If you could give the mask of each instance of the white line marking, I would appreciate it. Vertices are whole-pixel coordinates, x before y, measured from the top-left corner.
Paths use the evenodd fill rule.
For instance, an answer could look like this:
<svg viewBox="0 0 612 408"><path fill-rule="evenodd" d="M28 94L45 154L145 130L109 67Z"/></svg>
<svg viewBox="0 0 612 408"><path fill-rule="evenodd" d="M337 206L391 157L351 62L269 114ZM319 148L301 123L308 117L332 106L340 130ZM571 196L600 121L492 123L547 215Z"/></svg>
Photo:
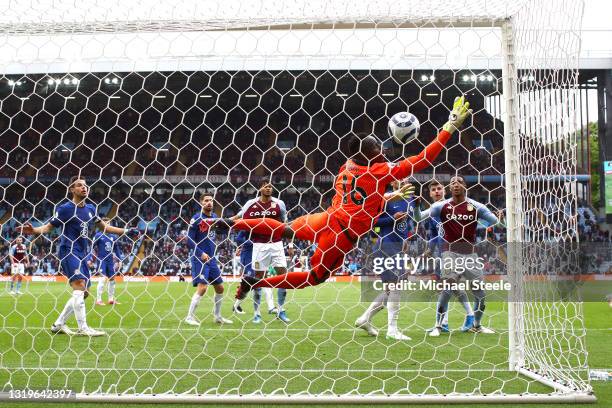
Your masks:
<svg viewBox="0 0 612 408"><path fill-rule="evenodd" d="M320 373L327 372L350 373L426 373L453 372L512 372L505 368L496 369L494 368L488 369L484 368L470 369L348 369L328 369L324 368L316 369L308 368L310 369L260 369L256 368L240 369L236 368L222 369L218 369L212 368L208 369L188 368L123 368L101 367L10 367L0 366L0 369L15 370L42 371L52 370L71 371L119 371L166 372L170 371L187 372L260 372L273 373L277 372L300 373Z"/></svg>

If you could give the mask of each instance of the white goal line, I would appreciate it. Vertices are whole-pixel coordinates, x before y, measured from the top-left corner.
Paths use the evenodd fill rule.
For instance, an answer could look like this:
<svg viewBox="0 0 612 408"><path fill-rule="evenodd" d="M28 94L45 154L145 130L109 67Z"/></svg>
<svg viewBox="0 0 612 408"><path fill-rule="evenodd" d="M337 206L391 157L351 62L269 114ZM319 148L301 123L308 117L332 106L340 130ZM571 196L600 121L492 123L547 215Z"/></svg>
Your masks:
<svg viewBox="0 0 612 408"><path fill-rule="evenodd" d="M208 369L200 368L123 368L101 367L11 367L0 366L0 370L25 371L119 371L130 372L132 371L143 372L230 372L274 373L276 372L299 373L319 373L326 372L349 373L426 373L453 372L461 373L478 372L484 372L488 373L497 372L517 372L506 368L486 368L446 369L442 368L438 369L339 369L327 369L323 368L315 369L284 369L280 368L268 369L248 368L244 369L236 368L221 369L213 368Z"/></svg>

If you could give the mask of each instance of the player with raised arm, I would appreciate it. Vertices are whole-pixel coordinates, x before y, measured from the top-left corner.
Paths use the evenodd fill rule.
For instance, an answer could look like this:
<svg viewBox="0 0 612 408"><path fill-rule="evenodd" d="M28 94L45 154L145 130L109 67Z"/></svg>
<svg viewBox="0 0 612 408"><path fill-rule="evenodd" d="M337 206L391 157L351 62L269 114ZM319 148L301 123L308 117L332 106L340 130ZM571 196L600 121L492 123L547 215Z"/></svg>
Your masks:
<svg viewBox="0 0 612 408"><path fill-rule="evenodd" d="M452 197L435 203L421 215L425 218L429 216L440 220L444 233L441 276L443 281L453 283L465 280L470 282L482 280L484 271L475 251L476 237L476 230L479 220L490 226L500 223L499 218L488 209L485 205L467 197L467 187L464 179L460 176L451 177L450 188ZM491 334L496 332L481 325L481 321L485 310L485 292L481 289L471 290L475 298L473 326L466 329L475 333ZM447 309L451 295L451 291L442 291L437 305L438 309L436 326L429 336L438 336L442 330L443 317ZM473 262L466 262L469 258Z"/></svg>
<svg viewBox="0 0 612 408"><path fill-rule="evenodd" d="M426 255L437 259L441 259L442 245L444 241L444 232L439 218L435 217L428 217L425 221L429 237ZM448 309L441 308L443 297L441 292L436 307L436 314L433 328L428 330L429 336L436 337L442 333L446 333L450 332L448 321ZM474 313L467 294L466 290L455 290L450 292L460 301L466 312L466 316L461 331L467 331L473 326L474 318ZM428 192L432 203L440 202L445 199L445 188L440 182L434 179L427 186ZM435 267L436 278L440 279L440 264L436 262ZM416 217L418 221L421 216L417 206ZM438 330L436 322L442 321ZM444 298L449 297L447 292Z"/></svg>
<svg viewBox="0 0 612 408"><path fill-rule="evenodd" d="M11 265L11 276L10 293L19 295L22 284L22 281L25 274L25 268L29 266L30 262L27 248L23 241L23 237L20 236L16 238L14 245L11 246L9 252L9 258Z"/></svg>
<svg viewBox="0 0 612 408"><path fill-rule="evenodd" d="M380 228L378 234L379 238L373 256L379 258L391 258L403 252L405 243L411 230L410 222L414 217L414 187L407 182L393 181L391 185L394 191L398 191L405 185L410 187L403 195L396 199L388 200L386 204L385 211L377 220L376 227ZM397 290L385 290L379 294L360 317L355 321L355 326L364 330L371 336L377 336L378 332L371 323L372 318L387 305L387 318L388 322L386 338L394 340L410 340L410 338L402 333L397 326L399 316L401 292ZM406 271L386 270L381 275L382 283L397 283L404 276Z"/></svg>
<svg viewBox="0 0 612 408"><path fill-rule="evenodd" d="M221 309L224 290L222 274L215 256L216 248L216 235L214 231L210 231L204 220L218 217L213 211L214 205L213 195L203 193L200 198L201 210L191 218L187 235L187 246L192 250L191 261L192 284L196 289L191 301L185 323L194 326L199 326L200 322L195 318L195 312L209 285L213 286L215 292L213 313L215 323L222 324L232 324L233 322L221 316Z"/></svg>
<svg viewBox="0 0 612 408"><path fill-rule="evenodd" d="M115 277L117 273L117 266L121 261L122 255L119 247L116 243L117 239L116 235L98 231L94 237L93 246L96 252L96 256L98 261L98 270L102 278L98 283L96 305L102 306L106 304L102 301L102 296L106 285L108 285L108 305L121 304L115 300L115 285L116 287ZM103 221L109 224L111 219L103 217Z"/></svg>
<svg viewBox="0 0 612 408"><path fill-rule="evenodd" d="M51 328L52 333L62 333L89 336L100 336L106 334L102 331L93 329L87 326L85 300L89 294L88 289L90 285L90 272L87 266L87 259L91 252L89 234L93 223L97 224L102 231L116 235L129 234L138 235L138 230L131 228L122 228L111 226L98 216L96 206L86 202L89 192L89 188L85 180L79 177L72 177L68 187L71 199L58 206L53 217L48 223L38 227L33 227L31 223L26 223L21 228L23 234L38 235L49 233L55 228L61 228L60 241L58 252L61 272L66 276L73 291L70 299ZM74 333L66 325L66 321L74 313L79 329Z"/></svg>
<svg viewBox="0 0 612 408"><path fill-rule="evenodd" d="M455 99L449 120L437 136L420 154L395 162L387 162L381 152L381 142L372 135L361 140L354 137L349 147L350 158L341 168L335 182L336 195L327 211L305 215L288 224L269 218L229 220L209 220L208 225L224 228L232 227L239 230L247 230L264 235L272 236L275 241L284 238L312 241L316 243L316 249L311 261L311 270L307 272L292 272L267 278L259 281L255 279L243 279L236 295L237 299L243 299L251 287L279 287L293 289L299 289L320 284L342 265L345 254L353 249L359 237L371 230L384 207L384 194L388 185L394 180L403 179L430 166L440 153L453 134L471 113L468 102L462 96Z"/></svg>
<svg viewBox="0 0 612 408"><path fill-rule="evenodd" d="M278 274L287 274L287 262L282 239L274 239L268 235L264 235L251 232L249 239L252 244L252 254L249 262L254 272L255 279L262 279L271 268ZM262 218L270 218L282 222L287 222L287 212L285 204L282 200L273 197L274 188L269 178L264 178L260 184L259 197L247 201L235 218L249 219ZM287 292L287 288L278 288L277 293L278 307L275 307L271 287L256 288L253 296L255 312L253 323L261 323L261 316L259 311L261 292L265 296L269 314L276 314L279 319L286 323L290 322L284 307ZM241 309L240 300L237 300L234 306L234 310L239 313ZM291 246L289 256L293 255Z"/></svg>

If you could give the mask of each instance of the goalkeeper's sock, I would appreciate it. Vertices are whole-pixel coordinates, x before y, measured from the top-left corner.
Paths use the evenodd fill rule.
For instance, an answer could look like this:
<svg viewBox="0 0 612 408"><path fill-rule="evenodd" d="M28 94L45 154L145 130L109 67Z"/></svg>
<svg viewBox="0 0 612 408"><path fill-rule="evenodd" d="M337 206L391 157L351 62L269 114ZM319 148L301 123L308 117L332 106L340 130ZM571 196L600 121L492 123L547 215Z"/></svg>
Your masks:
<svg viewBox="0 0 612 408"><path fill-rule="evenodd" d="M259 282L255 284L255 287L269 287L289 289L301 289L310 286L315 286L322 282L317 280L313 274L309 272L288 272L290 273L275 276L260 280Z"/></svg>
<svg viewBox="0 0 612 408"><path fill-rule="evenodd" d="M260 313L261 293L262 288L257 288L253 290L253 299L254 313L255 315L259 315Z"/></svg>
<svg viewBox="0 0 612 408"><path fill-rule="evenodd" d="M279 288L277 291L277 295L278 309L279 313L283 311L284 311L284 306L286 298L287 293L287 289Z"/></svg>
<svg viewBox="0 0 612 408"><path fill-rule="evenodd" d="M264 235L270 237L274 241L280 241L283 237L283 235L287 224L271 218L255 218L253 219L238 219L233 222L232 228L239 230L251 231L252 233Z"/></svg>
<svg viewBox="0 0 612 408"><path fill-rule="evenodd" d="M221 317L221 311L222 301L224 296L221 294L216 293L214 297L214 317L217 317L215 318Z"/></svg>
<svg viewBox="0 0 612 408"><path fill-rule="evenodd" d="M388 319L388 332L393 333L397 332L397 323L399 315L400 305L400 291L393 291L389 293L387 301Z"/></svg>
<svg viewBox="0 0 612 408"><path fill-rule="evenodd" d="M274 302L272 288L266 287L261 288L261 290L264 295L268 310L269 311L274 309Z"/></svg>
<svg viewBox="0 0 612 408"><path fill-rule="evenodd" d="M85 304L84 297L85 292L81 290L73 290L73 300L74 312L78 327L80 330L84 330L88 328L86 317L86 308Z"/></svg>
<svg viewBox="0 0 612 408"><path fill-rule="evenodd" d="M115 290L116 284L115 280L112 280L108 282L108 299L114 301L115 299Z"/></svg>
<svg viewBox="0 0 612 408"><path fill-rule="evenodd" d="M195 312L202 298L203 297L196 292L192 297L192 298L188 311L188 317L195 317Z"/></svg>
<svg viewBox="0 0 612 408"><path fill-rule="evenodd" d="M97 302L101 302L102 300L102 296L104 289L105 284L105 280L103 279L101 280L100 280L97 286L96 297Z"/></svg>
<svg viewBox="0 0 612 408"><path fill-rule="evenodd" d="M327 280L331 274L331 272L328 268L321 264L317 264L310 272L289 272L285 274L278 275L261 280L254 285L254 287L269 287L289 289L301 289L306 287L319 285ZM334 266L332 270L337 269Z"/></svg>
<svg viewBox="0 0 612 408"><path fill-rule="evenodd" d="M361 316L358 320L370 322L373 317L381 310L384 308L384 304L388 298L388 292L383 292L378 295Z"/></svg>
<svg viewBox="0 0 612 408"><path fill-rule="evenodd" d="M67 302L66 303L64 308L58 317L54 324L56 326L64 326L68 318L73 314L74 310L73 304L74 300L75 299L71 296Z"/></svg>

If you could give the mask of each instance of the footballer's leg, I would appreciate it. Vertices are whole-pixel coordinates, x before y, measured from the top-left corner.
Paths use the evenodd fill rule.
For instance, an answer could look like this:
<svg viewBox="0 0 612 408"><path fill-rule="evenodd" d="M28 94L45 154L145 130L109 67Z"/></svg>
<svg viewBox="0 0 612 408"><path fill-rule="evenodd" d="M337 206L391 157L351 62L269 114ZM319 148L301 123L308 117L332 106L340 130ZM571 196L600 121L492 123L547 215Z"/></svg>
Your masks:
<svg viewBox="0 0 612 408"><path fill-rule="evenodd" d="M463 326L459 329L462 331L467 331L473 326L474 322L474 312L471 305L466 291L462 290L458 290L453 292L453 293L462 305L466 313Z"/></svg>
<svg viewBox="0 0 612 408"><path fill-rule="evenodd" d="M116 286L116 279L117 273L115 270L115 265L112 261L107 263L106 267L106 271L108 279L108 301L109 305L117 305L122 304L117 301L115 296Z"/></svg>
<svg viewBox="0 0 612 408"><path fill-rule="evenodd" d="M218 324L231 324L234 322L221 316L221 310L224 294L224 289L222 275L221 271L216 262L209 261L204 267L206 280L213 286L215 291L213 312L214 316L214 322Z"/></svg>
<svg viewBox="0 0 612 408"><path fill-rule="evenodd" d="M16 265L12 265L11 268L11 276L9 293L11 294L15 294L14 288L15 284L16 277L15 266Z"/></svg>
<svg viewBox="0 0 612 408"><path fill-rule="evenodd" d="M429 337L438 337L443 332L443 326L445 317L448 313L448 308L452 292L449 290L442 290L439 295L436 307L436 323L434 328L429 333ZM442 252L442 267L440 272L440 276L443 282L451 283L458 282L460 278L460 275L456 273L453 267L457 255L449 251Z"/></svg>
<svg viewBox="0 0 612 408"><path fill-rule="evenodd" d="M108 279L108 304L111 305L118 305L121 303L117 301L115 297L116 285L115 275L113 274L114 275L109 278Z"/></svg>
<svg viewBox="0 0 612 408"><path fill-rule="evenodd" d="M470 330L472 332L486 334L492 334L496 332L489 328L485 327L481 325L481 321L486 307L485 297L486 297L484 290L481 289L472 291L475 299L474 306L474 323Z"/></svg>
<svg viewBox="0 0 612 408"><path fill-rule="evenodd" d="M204 276L204 264L193 256L191 263L192 284L196 289L193 295L189 306L187 315L184 321L187 324L193 326L199 326L200 322L195 318L195 312L207 290L207 283Z"/></svg>
<svg viewBox="0 0 612 408"><path fill-rule="evenodd" d="M62 258L61 265L61 272L66 276L73 291L71 297L66 304L60 315L51 328L52 333L59 333L74 334L93 337L105 335L104 332L92 329L87 325L86 316L85 298L88 294L87 290L90 277L88 268L85 261L70 253L59 254ZM78 329L75 333L66 326L66 320L74 313L77 323Z"/></svg>
<svg viewBox="0 0 612 408"><path fill-rule="evenodd" d="M482 289L473 289L472 292L475 300L474 305L474 323L470 330L472 332L486 334L494 334L495 331L480 324L485 311L486 305L486 292ZM483 279L484 272L482 268L476 267L466 269L464 273L466 279L473 282L477 282ZM472 254L468 257L476 258L477 254ZM473 265L478 265L478 263L474 261Z"/></svg>
<svg viewBox="0 0 612 408"><path fill-rule="evenodd" d="M315 242L319 233L328 227L329 219L329 214L325 212L309 214L299 217L291 223L291 226L271 218L251 219L242 219L234 221L225 221L225 223L236 229L251 231L257 233L271 236L273 240L280 240L283 238L297 239ZM236 303L233 308L240 307L240 302L245 298L248 293L260 280L252 276L244 276L236 292ZM273 278L281 284L284 279L279 277L289 275L293 275L295 281L303 282L308 279L309 272L294 272L284 275L279 275ZM286 286L280 286L278 287L291 288L291 283ZM265 284L264 287L274 287L269 284Z"/></svg>
<svg viewBox="0 0 612 408"><path fill-rule="evenodd" d="M104 274L103 271L102 266L101 264L98 271L99 279L96 292L96 300L95 304L100 306L104 306L105 304L102 299L105 287L107 284L107 278Z"/></svg>
<svg viewBox="0 0 612 408"><path fill-rule="evenodd" d="M450 290L442 290L439 295L438 300L436 306L436 320L435 327L429 332L429 336L433 337L437 337L444 332L443 328L445 317L447 316L449 303L452 293Z"/></svg>
<svg viewBox="0 0 612 408"><path fill-rule="evenodd" d="M16 284L16 288L15 293L18 294L22 294L21 289L23 277L25 273L24 266L23 264L20 264L19 268L20 267L18 275L16 277L17 281Z"/></svg>
<svg viewBox="0 0 612 408"><path fill-rule="evenodd" d="M261 293L262 289L260 288L255 288L253 291L253 306L254 308L253 323L257 324L261 323L261 315L260 311L261 297Z"/></svg>
<svg viewBox="0 0 612 408"><path fill-rule="evenodd" d="M310 272L293 272L264 279L256 283L254 287L273 287L291 289L301 289L306 287L318 285L326 281L331 275L335 271L341 267L345 255L354 248L357 238L352 235L347 229L339 224L333 217L329 217L329 223L328 227L317 232L316 237L316 241L317 247L312 257L311 262L312 267Z"/></svg>
<svg viewBox="0 0 612 408"><path fill-rule="evenodd" d="M411 338L403 334L399 329L397 324L399 315L401 296L401 292L395 289L388 291L387 302L387 320L388 322L386 338L392 340L403 340L401 341L411 340ZM402 277L402 275L399 271L387 270L382 273L381 277L383 282L392 283L398 283ZM389 252L391 253L399 253L401 247Z"/></svg>
<svg viewBox="0 0 612 408"><path fill-rule="evenodd" d="M287 266L287 260L282 242L274 243L274 251L271 264L275 275L280 275L288 273ZM285 323L289 323L290 320L284 307L288 290L284 288L277 288L277 318Z"/></svg>
<svg viewBox="0 0 612 408"><path fill-rule="evenodd" d="M74 281L70 281L73 291L73 300L74 314L77 322L78 330L74 333L77 335L95 337L105 335L105 332L91 328L88 326L86 318L86 310L85 299L89 296L88 288L91 283L90 279L89 270L87 263L84 259L79 260L80 266L80 275ZM74 275L72 279L76 278Z"/></svg>
<svg viewBox="0 0 612 408"><path fill-rule="evenodd" d="M378 330L372 325L371 321L374 316L380 311L384 308L384 305L387 301L389 292L383 291L372 301L366 310L355 322L356 327L364 330L371 336L378 336Z"/></svg>

